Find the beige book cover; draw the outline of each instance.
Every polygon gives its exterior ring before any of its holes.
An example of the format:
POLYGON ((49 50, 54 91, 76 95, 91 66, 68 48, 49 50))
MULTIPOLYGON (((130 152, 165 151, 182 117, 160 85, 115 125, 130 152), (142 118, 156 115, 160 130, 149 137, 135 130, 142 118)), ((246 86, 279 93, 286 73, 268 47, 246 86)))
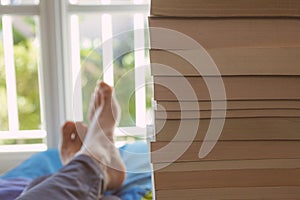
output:
POLYGON ((165 200, 180 200, 184 199, 195 200, 203 199, 216 200, 222 200, 226 199, 235 200, 239 200, 243 199, 244 200, 248 199, 255 200, 262 200, 260 199, 269 200, 273 200, 294 199, 298 199, 300 195, 300 186, 277 186, 275 187, 246 187, 224 188, 211 188, 205 189, 201 188, 197 189, 185 189, 159 190, 155 191, 156 199, 165 200))
MULTIPOLYGON (((155 163, 174 162, 174 158, 176 162, 186 162, 208 160, 238 160, 261 159, 300 159, 300 151, 299 149, 300 141, 218 141, 210 153, 204 158, 200 159, 198 155, 203 142, 176 142, 173 141, 169 142, 151 142, 150 148, 151 152, 151 162, 155 163)), ((208 141, 206 142, 214 144, 214 141, 208 141)))
POLYGON ((189 100, 193 101, 202 100, 245 100, 280 99, 293 100, 300 99, 300 76, 236 76, 214 77, 163 77, 154 77, 154 100, 179 101, 185 101, 189 100), (211 94, 219 94, 212 99, 211 98, 211 94), (225 88, 226 96, 219 95, 223 93, 225 88), (210 93, 207 87, 211 88, 210 93), (208 83, 208 87, 205 84, 208 83), (223 88, 222 82, 224 86, 223 88))
MULTIPOLYGON (((224 124, 219 140, 222 141, 228 141, 250 140, 254 141, 261 140, 300 140, 300 118, 293 117, 291 118, 272 118, 225 118, 224 124)), ((168 120, 161 120, 157 119, 154 121, 155 127, 155 131, 156 133, 155 138, 157 142, 179 141, 183 141, 188 142, 192 140, 195 141, 203 141, 206 134, 210 125, 215 123, 218 124, 222 123, 223 119, 202 119, 200 120, 196 119, 168 120)))
POLYGON ((255 110, 226 110, 226 114, 224 117, 224 111, 220 110, 208 111, 161 111, 155 111, 155 119, 200 119, 221 118, 227 117, 232 118, 248 118, 255 117, 253 118, 260 117, 300 117, 300 109, 259 109, 255 110), (212 116, 212 111, 214 114, 213 118, 212 116))
POLYGON ((272 16, 300 16, 300 5, 299 1, 295 0, 151 0, 151 15, 167 16, 188 17, 218 17, 222 16, 235 17, 243 17, 272 16))
POLYGON ((300 47, 300 21, 296 18, 274 18, 270 19, 266 18, 187 18, 170 18, 150 17, 149 22, 150 44, 152 49, 176 50, 199 49, 199 44, 207 50, 226 48, 257 48, 290 47, 300 47), (156 29, 154 28, 164 28, 164 31, 156 29), (171 29, 165 33, 165 29, 171 29))
MULTIPOLYGON (((262 47, 244 48, 240 47, 236 48, 223 48, 209 49, 207 52, 215 63, 220 73, 209 72, 211 76, 216 75, 300 75, 300 47, 262 47)), ((188 57, 192 57, 196 58, 199 53, 195 50, 159 50, 154 49, 150 50, 151 70, 152 75, 157 76, 178 76, 178 74, 186 76, 202 76, 200 68, 189 62, 188 57)), ((199 66, 203 67, 210 66, 210 64, 205 62, 205 60, 199 60, 199 66)))
MULTIPOLYGON (((234 101, 226 101, 226 109, 231 110, 239 110, 243 109, 245 110, 266 109, 300 109, 300 101, 298 100, 254 100, 250 101, 246 100, 240 101, 241 100, 238 100, 234 101)), ((190 111, 199 110, 203 111, 215 109, 213 110, 224 110, 224 101, 213 101, 215 102, 207 101, 157 101, 155 102, 156 106, 156 110, 161 111, 190 111), (214 108, 212 108, 212 103, 214 104, 214 108)))
POLYGON ((199 171, 222 170, 228 170, 251 169, 295 169, 300 168, 300 159, 265 159, 261 160, 244 160, 214 161, 210 161, 188 162, 182 162, 172 163, 168 166, 164 166, 164 163, 153 163, 153 170, 158 173, 165 172, 191 172, 196 171, 201 172, 199 171))
POLYGON ((155 189, 158 190, 183 189, 191 189, 210 188, 253 187, 265 187, 288 186, 300 186, 300 168, 284 169, 271 167, 270 169, 249 169, 227 170, 218 170, 196 171, 167 172, 154 172, 155 189))

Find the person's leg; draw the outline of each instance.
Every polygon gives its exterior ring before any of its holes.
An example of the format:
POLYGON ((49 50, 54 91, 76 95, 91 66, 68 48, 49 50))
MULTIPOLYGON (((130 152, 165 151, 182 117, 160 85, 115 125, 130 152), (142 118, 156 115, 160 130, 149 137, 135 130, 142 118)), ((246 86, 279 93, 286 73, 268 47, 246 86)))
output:
POLYGON ((80 153, 91 156, 93 158, 98 161, 99 165, 102 165, 104 170, 102 171, 106 174, 107 188, 108 189, 112 190, 120 188, 125 178, 125 166, 121 158, 118 150, 114 144, 114 133, 115 125, 119 122, 120 114, 120 110, 119 105, 113 93, 113 89, 109 86, 102 81, 95 90, 94 95, 94 101, 91 101, 89 116, 91 124, 88 131, 96 134, 87 134, 82 147, 80 153), (101 141, 101 146, 99 146, 99 141, 101 141), (99 151, 102 148, 106 150, 99 151))
POLYGON ((88 156, 84 155, 77 155, 71 162, 65 166, 57 173, 51 176, 35 186, 34 186, 18 198, 18 200, 33 200, 37 199, 50 200, 56 199, 57 200, 66 200, 64 199, 73 200, 97 200, 101 196, 100 192, 103 192, 104 182, 104 174, 94 160, 88 156))
MULTIPOLYGON (((18 198, 18 200, 37 199, 42 199, 46 200, 55 199, 74 199, 87 200, 94 199, 98 199, 100 194, 105 188, 114 189, 120 187, 125 178, 125 167, 120 157, 118 150, 115 148, 113 138, 113 131, 119 115, 118 105, 115 99, 112 95, 112 90, 109 86, 102 82, 95 91, 95 98, 93 104, 92 114, 91 115, 93 119, 89 130, 86 136, 80 151, 78 152, 76 157, 56 174, 50 177, 33 187, 24 194, 18 198)), ((72 155, 61 153, 62 159, 66 155, 72 155)))

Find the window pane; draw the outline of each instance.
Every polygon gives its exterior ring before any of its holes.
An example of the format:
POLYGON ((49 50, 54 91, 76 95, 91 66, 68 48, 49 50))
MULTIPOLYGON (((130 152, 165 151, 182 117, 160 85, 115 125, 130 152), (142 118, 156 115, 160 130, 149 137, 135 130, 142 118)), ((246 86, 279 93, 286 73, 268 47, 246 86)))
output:
POLYGON ((4 56, 3 43, 2 24, 2 18, 0 18, 0 100, 1 104, 0 115, 0 131, 8 131, 8 120, 7 101, 7 97, 5 75, 4 56))
POLYGON ((40 0, 1 0, 1 4, 4 5, 35 5, 39 4, 40 0))
POLYGON ((4 108, 8 110, 9 116, 9 131, 15 132, 19 130, 39 130, 41 122, 39 89, 38 74, 38 49, 39 43, 36 36, 37 18, 30 16, 9 16, 7 15, 2 17, 2 30, 1 35, 3 35, 3 41, 2 39, 4 53, 2 55, 4 62, 4 66, 6 73, 5 77, 1 74, 1 80, 0 90, 4 91, 5 84, 6 82, 7 96, 6 98, 8 103, 4 108))
MULTIPOLYGON (((80 68, 80 66, 76 66, 80 63, 73 63, 76 62, 81 62, 81 78, 82 98, 82 106, 83 118, 85 122, 88 122, 87 115, 89 107, 89 103, 96 84, 99 79, 103 79, 102 73, 103 75, 102 60, 103 60, 102 53, 102 48, 97 48, 101 41, 101 24, 98 22, 101 22, 101 15, 82 15, 79 17, 76 15, 71 17, 71 29, 72 56, 72 63, 73 71, 75 67, 80 68)), ((77 77, 74 78, 77 79, 77 77)), ((78 109, 78 107, 75 108, 78 109)))
MULTIPOLYGON (((87 118, 88 106, 90 101, 91 95, 98 80, 104 80, 110 84, 115 86, 115 90, 116 96, 119 101, 122 110, 121 119, 119 126, 136 126, 136 101, 135 90, 136 84, 135 75, 135 67, 136 62, 134 48, 135 50, 134 35, 134 15, 126 14, 83 14, 85 15, 75 16, 71 20, 71 30, 73 37, 72 45, 72 50, 76 49, 76 43, 80 43, 81 80, 82 92, 83 116, 85 121, 87 122, 87 118), (80 32, 77 40, 74 36, 76 31, 80 32), (77 30, 76 29, 76 16, 78 20, 77 30)), ((146 102, 146 97, 142 98, 147 106, 150 107, 151 91, 147 86, 147 105, 146 102)), ((141 57, 145 60, 147 56, 142 48, 143 53, 141 57)), ((143 71, 138 75, 143 77, 147 74, 143 71)), ((145 22, 146 17, 142 15, 142 27, 143 25, 143 19, 145 22)), ((149 80, 149 70, 146 70, 148 75, 146 80, 149 80)))
POLYGON ((135 93, 135 78, 134 69, 135 65, 134 56, 134 51, 130 51, 134 49, 134 33, 133 31, 126 34, 121 34, 124 32, 130 30, 134 30, 134 26, 133 15, 116 14, 112 16, 112 30, 113 35, 120 35, 113 39, 113 52, 114 56, 119 55, 114 61, 114 82, 116 89, 116 96, 119 101, 122 112, 121 115, 121 120, 119 126, 136 126, 136 109, 135 102, 136 104, 135 93), (122 53, 127 52, 124 54, 122 53))
POLYGON ((14 41, 14 52, 16 73, 17 87, 17 91, 19 119, 20 130, 35 130, 40 129, 41 120, 40 111, 39 85, 38 76, 38 48, 39 44, 36 33, 37 25, 37 18, 33 17, 21 17, 17 16, 13 18, 14 41))

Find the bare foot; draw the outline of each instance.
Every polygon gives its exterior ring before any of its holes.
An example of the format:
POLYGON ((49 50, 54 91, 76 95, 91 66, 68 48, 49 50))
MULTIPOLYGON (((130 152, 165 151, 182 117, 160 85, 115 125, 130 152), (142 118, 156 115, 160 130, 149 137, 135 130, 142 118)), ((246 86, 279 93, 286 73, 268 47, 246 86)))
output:
POLYGON ((68 120, 63 126, 61 131, 62 137, 59 150, 59 154, 63 165, 65 165, 71 161, 77 152, 81 149, 82 145, 82 141, 83 141, 86 135, 88 130, 87 126, 80 122, 76 122, 76 123, 69 121, 68 120))
POLYGON ((90 113, 89 117, 91 121, 91 125, 90 126, 82 147, 79 154, 85 154, 90 156, 97 162, 104 173, 105 177, 105 185, 107 189, 118 189, 122 184, 125 178, 125 166, 119 154, 119 152, 114 145, 114 141, 113 137, 114 129, 119 120, 120 112, 119 106, 116 99, 113 95, 113 91, 111 87, 102 81, 96 88, 94 94, 94 101, 92 101, 90 108, 90 113))
POLYGON ((91 101, 88 119, 89 117, 90 122, 92 122, 95 117, 95 113, 99 112, 98 120, 97 120, 102 130, 105 132, 106 136, 112 137, 113 135, 114 129, 117 124, 118 124, 120 116, 120 108, 118 103, 116 99, 113 95, 113 90, 110 86, 103 82, 100 82, 98 86, 98 87, 95 88, 94 95, 93 94, 94 101, 91 101))

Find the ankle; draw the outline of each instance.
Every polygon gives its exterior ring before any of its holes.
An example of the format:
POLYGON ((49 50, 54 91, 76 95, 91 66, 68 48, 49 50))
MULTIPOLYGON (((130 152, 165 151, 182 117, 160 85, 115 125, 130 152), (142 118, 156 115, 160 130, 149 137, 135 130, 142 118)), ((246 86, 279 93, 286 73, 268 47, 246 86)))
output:
POLYGON ((107 168, 109 161, 107 160, 107 156, 103 155, 101 155, 97 152, 93 152, 83 147, 76 155, 85 155, 91 158, 102 172, 104 177, 104 185, 103 189, 106 190, 110 181, 111 178, 110 177, 108 174, 108 166, 107 168))

